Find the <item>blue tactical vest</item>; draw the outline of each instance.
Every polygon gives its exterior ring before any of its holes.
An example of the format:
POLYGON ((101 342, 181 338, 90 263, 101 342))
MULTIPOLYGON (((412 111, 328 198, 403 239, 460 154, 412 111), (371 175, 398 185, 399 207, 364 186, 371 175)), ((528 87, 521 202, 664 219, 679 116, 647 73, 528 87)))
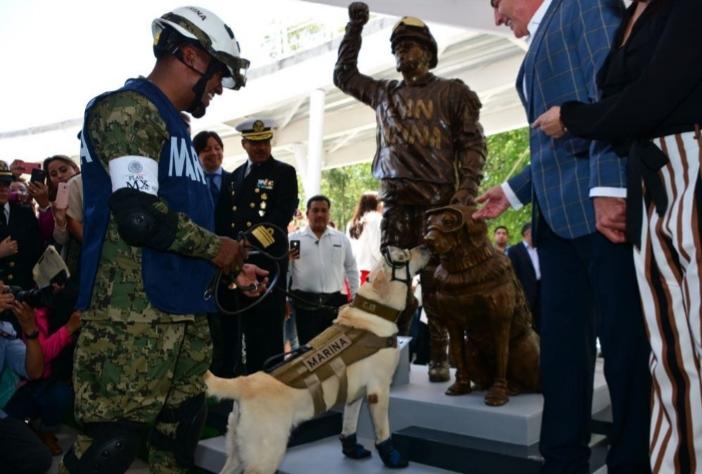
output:
MULTIPOLYGON (((166 202, 170 211, 184 213, 195 223, 212 232, 214 228, 214 205, 205 177, 184 122, 176 108, 157 87, 145 79, 129 79, 122 89, 101 95, 89 103, 85 113, 85 122, 96 100, 124 91, 135 91, 149 99, 157 108, 167 127, 169 138, 163 147, 158 165, 159 198, 166 202)), ((215 273, 215 267, 208 261, 142 247, 142 275, 145 291, 151 304, 162 311, 175 314, 196 314, 216 311, 213 299, 205 300, 204 294, 215 273)), ((80 290, 78 309, 86 309, 90 307, 95 279, 110 216, 108 200, 112 192, 111 179, 104 165, 98 160, 89 136, 84 130, 82 134, 81 153, 81 168, 83 179, 84 203, 84 239, 81 255, 80 290)))

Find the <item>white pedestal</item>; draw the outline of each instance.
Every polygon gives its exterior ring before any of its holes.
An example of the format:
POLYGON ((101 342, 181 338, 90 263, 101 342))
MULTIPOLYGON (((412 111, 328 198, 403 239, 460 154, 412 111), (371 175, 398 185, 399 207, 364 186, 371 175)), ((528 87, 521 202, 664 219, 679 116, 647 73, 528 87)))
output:
MULTIPOLYGON (((391 431, 397 431, 410 426, 415 426, 495 441, 526 446, 530 446, 538 443, 540 430, 543 398, 540 394, 525 394, 511 397, 508 403, 500 407, 491 407, 484 404, 484 392, 476 392, 460 396, 448 396, 443 393, 453 380, 445 383, 432 383, 428 381, 427 367, 411 365, 410 384, 392 387, 389 414, 391 431)), ((604 378, 601 358, 596 365, 593 396, 592 413, 598 413, 608 408, 610 404, 608 389, 604 378)), ((370 417, 365 403, 360 416, 358 434, 367 438, 374 438, 370 417)))

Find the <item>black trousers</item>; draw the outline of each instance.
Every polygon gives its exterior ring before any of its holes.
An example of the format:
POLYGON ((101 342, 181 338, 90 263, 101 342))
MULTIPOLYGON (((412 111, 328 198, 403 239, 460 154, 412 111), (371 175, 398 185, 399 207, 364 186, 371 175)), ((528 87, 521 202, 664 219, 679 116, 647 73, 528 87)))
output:
MULTIPOLYGON (((278 284, 267 296, 245 311, 234 315, 229 315, 218 313, 209 315, 210 330, 213 343, 213 359, 211 370, 217 375, 230 378, 241 375, 253 373, 263 369, 264 363, 267 359, 284 351, 283 336, 283 329, 285 309, 285 293, 279 288, 283 287, 283 280, 278 279, 278 284)), ((243 295, 237 290, 225 290, 222 285, 218 288, 220 303, 229 311, 239 310, 248 307, 256 301, 243 295)))
POLYGON ((48 448, 42 443, 34 432, 22 421, 8 417, 0 420, 0 459, 2 459, 3 472, 22 474, 42 474, 48 470, 52 463, 52 456, 48 448))
MULTIPOLYGON (((284 352, 283 331, 285 308, 285 295, 276 288, 265 298, 255 306, 241 314, 239 318, 244 337, 245 349, 245 374, 251 374, 264 368, 264 361, 273 356, 284 352)), ((251 304, 251 299, 241 296, 240 301, 241 307, 251 304)))
POLYGON ((242 333, 240 327, 240 320, 238 315, 228 315, 221 313, 209 313, 208 319, 213 347, 213 351, 212 362, 210 370, 216 375, 220 377, 231 378, 245 374, 245 368, 242 361, 242 333))
POLYGON ((345 295, 340 292, 326 295, 321 297, 311 293, 293 292, 294 295, 300 297, 306 302, 312 302, 335 308, 337 310, 323 309, 319 309, 293 298, 293 304, 296 314, 296 325, 298 333, 298 338, 301 345, 305 344, 329 327, 338 314, 338 308, 347 303, 347 299, 345 295))
POLYGON ((596 357, 595 337, 599 336, 605 361, 604 372, 611 396, 613 422, 609 438, 611 445, 607 458, 608 473, 644 474, 650 472, 648 458, 649 409, 651 386, 648 364, 650 350, 646 337, 634 268, 631 245, 613 244, 598 232, 574 239, 565 239, 556 235, 541 217, 539 221, 537 246, 541 270, 541 312, 540 317, 541 367, 544 403, 540 442, 540 449, 545 461, 542 474, 589 474, 589 448, 594 369, 596 357))

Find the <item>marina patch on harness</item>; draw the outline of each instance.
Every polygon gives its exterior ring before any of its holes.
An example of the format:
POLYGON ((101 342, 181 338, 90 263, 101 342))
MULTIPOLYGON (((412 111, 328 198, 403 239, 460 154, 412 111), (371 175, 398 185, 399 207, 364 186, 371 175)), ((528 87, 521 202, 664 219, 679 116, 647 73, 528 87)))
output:
POLYGON ((351 339, 344 334, 340 334, 334 339, 323 346, 315 350, 312 355, 304 358, 302 362, 309 371, 313 372, 316 368, 332 359, 346 349, 350 347, 352 343, 351 339))

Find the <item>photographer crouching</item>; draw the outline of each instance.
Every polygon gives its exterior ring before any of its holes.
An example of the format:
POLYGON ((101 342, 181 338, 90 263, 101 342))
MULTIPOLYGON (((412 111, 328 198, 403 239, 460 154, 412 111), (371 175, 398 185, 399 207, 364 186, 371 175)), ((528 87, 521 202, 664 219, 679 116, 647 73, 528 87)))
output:
MULTIPOLYGON (((0 283, 0 312, 10 311, 15 315, 19 330, 19 334, 10 322, 5 320, 0 321, 0 393, 0 407, 2 407, 9 397, 13 394, 18 378, 27 379, 35 379, 40 377, 44 369, 43 357, 38 338, 38 330, 33 312, 26 303, 21 303, 15 300, 14 296, 4 284, 0 283), (24 335, 24 341, 20 338, 24 335)), ((50 467, 52 459, 50 452, 23 421, 10 417, 0 408, 0 457, 3 461, 3 467, 9 472, 26 474, 43 473, 50 467)))
MULTIPOLYGON (((0 319, 6 319, 16 323, 22 320, 35 320, 36 334, 31 336, 38 340, 43 356, 44 367, 40 377, 22 384, 7 403, 5 410, 8 415, 22 421, 28 420, 32 428, 47 446, 53 455, 61 454, 62 450, 54 433, 57 427, 72 413, 74 394, 71 381, 73 352, 76 334, 80 327, 80 312, 71 310, 65 311, 61 302, 72 293, 64 288, 68 278, 66 266, 56 250, 51 245, 39 260, 33 271, 38 288, 26 290, 18 287, 5 287, 13 298, 15 307, 2 313, 0 319)), ((70 297, 72 309, 76 299, 70 297)))

